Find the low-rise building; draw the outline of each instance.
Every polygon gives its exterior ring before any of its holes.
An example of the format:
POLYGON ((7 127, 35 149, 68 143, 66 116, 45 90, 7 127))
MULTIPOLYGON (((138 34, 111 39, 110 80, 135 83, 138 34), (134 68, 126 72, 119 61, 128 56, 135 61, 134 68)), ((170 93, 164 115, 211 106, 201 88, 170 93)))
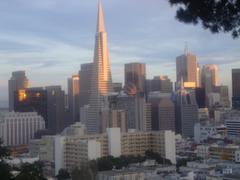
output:
POLYGON ((209 148, 209 157, 213 159, 225 160, 232 161, 234 162, 235 160, 235 153, 239 151, 240 149, 240 147, 235 145, 211 145, 209 148))
POLYGON ((163 158, 169 159, 174 165, 176 162, 175 133, 171 131, 145 132, 137 132, 121 133, 119 128, 109 128, 106 133, 101 134, 77 136, 55 136, 55 158, 56 174, 60 168, 65 168, 71 170, 75 167, 79 167, 83 164, 90 160, 111 155, 111 156, 118 157, 124 155, 144 156, 146 151, 149 150, 161 154, 163 158))
POLYGON ((114 171, 107 171, 98 173, 97 178, 97 180, 124 180, 122 179, 127 180, 145 180, 145 176, 143 172, 139 171, 123 170, 116 170, 114 171))

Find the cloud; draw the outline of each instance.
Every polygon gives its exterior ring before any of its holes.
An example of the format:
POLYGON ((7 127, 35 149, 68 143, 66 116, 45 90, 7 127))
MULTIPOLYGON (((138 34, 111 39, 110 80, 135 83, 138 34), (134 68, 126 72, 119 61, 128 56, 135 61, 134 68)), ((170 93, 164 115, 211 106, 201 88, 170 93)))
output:
MULTIPOLYGON (((35 0, 12 0, 10 1, 0 1, 0 86, 6 88, 8 80, 12 71, 21 69, 26 70, 28 76, 33 85, 58 84, 63 85, 66 89, 66 79, 79 70, 80 64, 84 63, 91 62, 93 58, 94 36, 96 28, 97 0, 43 0, 39 1, 35 0)), ((148 77, 161 74, 169 75, 175 81, 175 62, 176 56, 182 54, 186 41, 191 52, 197 55, 198 59, 201 64, 210 63, 217 63, 220 67, 220 76, 226 84, 230 81, 230 68, 234 66, 238 67, 240 41, 231 39, 231 35, 225 34, 220 34, 214 35, 198 26, 182 24, 175 19, 175 7, 170 7, 167 1, 151 0, 119 0, 111 1, 105 0, 103 3, 108 34, 111 66, 114 81, 123 81, 123 73, 124 63, 136 61, 142 62, 147 64, 148 77), (228 73, 228 76, 223 76, 223 74, 228 73), (223 65, 228 68, 222 69, 223 65)), ((6 97, 7 91, 1 91, 4 95, 0 97, 6 97)))

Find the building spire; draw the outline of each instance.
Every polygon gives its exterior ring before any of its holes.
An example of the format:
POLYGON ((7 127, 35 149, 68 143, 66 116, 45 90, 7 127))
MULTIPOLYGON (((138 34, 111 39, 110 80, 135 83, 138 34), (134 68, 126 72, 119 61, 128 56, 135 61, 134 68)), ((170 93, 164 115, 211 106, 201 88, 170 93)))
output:
POLYGON ((101 0, 99 0, 98 3, 99 4, 98 7, 98 19, 97 28, 97 32, 105 32, 105 28, 104 17, 103 11, 102 4, 101 0))
POLYGON ((184 54, 187 55, 189 54, 188 44, 187 40, 185 43, 184 54))

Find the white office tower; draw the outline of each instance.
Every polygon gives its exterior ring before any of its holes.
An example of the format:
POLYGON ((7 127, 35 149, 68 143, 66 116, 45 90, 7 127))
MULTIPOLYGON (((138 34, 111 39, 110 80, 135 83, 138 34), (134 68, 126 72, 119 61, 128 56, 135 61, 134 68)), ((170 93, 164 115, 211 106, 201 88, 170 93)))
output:
POLYGON ((107 34, 105 30, 103 11, 101 1, 99 1, 98 18, 96 37, 94 56, 94 60, 93 65, 91 82, 90 93, 90 102, 89 113, 87 123, 87 129, 89 133, 98 133, 100 128, 99 113, 101 109, 104 105, 103 106, 103 101, 104 97, 108 95, 112 90, 112 80, 110 70, 109 57, 107 43, 107 34))
POLYGON ((42 116, 39 115, 35 112, 17 113, 19 112, 6 112, 8 113, 4 113, 0 114, 0 138, 2 139, 5 146, 15 146, 20 145, 29 144, 30 139, 34 138, 34 135, 38 130, 45 129, 45 122, 42 116))

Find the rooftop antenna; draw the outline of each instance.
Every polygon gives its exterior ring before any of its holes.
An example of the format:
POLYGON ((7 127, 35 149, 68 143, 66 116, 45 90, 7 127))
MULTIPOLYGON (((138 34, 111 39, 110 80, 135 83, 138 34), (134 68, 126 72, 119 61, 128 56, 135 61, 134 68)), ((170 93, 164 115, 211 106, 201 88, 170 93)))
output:
POLYGON ((188 42, 185 42, 184 54, 186 55, 189 54, 188 46, 188 42))

